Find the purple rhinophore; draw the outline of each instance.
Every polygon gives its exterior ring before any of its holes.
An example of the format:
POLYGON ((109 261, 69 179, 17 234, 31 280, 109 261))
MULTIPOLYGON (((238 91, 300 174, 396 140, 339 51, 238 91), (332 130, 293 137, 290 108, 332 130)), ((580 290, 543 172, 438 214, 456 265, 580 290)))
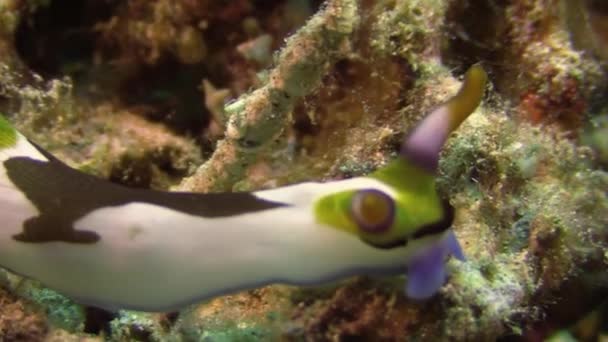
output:
POLYGON ((433 296, 445 282, 447 276, 445 268, 446 258, 451 255, 460 260, 465 260, 462 250, 453 232, 451 230, 446 237, 413 258, 408 264, 408 276, 406 288, 406 293, 409 298, 421 300, 429 298, 433 296))
POLYGON ((446 275, 444 266, 446 253, 443 246, 435 245, 428 250, 421 254, 416 256, 408 265, 408 276, 406 288, 406 293, 408 297, 415 299, 425 299, 430 297, 435 294, 445 281, 446 275))
POLYGON ((448 251, 448 255, 452 255, 453 256, 457 259, 461 261, 465 261, 467 259, 466 258, 458 241, 453 231, 450 230, 444 241, 444 243, 448 251))
POLYGON ((438 165, 440 151, 450 133, 449 128, 449 111, 445 106, 441 106, 428 115, 412 132, 406 139, 403 144, 401 150, 401 155, 409 161, 418 166, 432 173, 435 173, 438 165))

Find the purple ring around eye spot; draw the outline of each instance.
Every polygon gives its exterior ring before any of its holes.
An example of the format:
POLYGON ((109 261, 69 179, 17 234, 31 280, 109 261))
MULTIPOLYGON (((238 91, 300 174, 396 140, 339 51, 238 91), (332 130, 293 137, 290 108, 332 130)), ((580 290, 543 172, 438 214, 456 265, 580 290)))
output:
POLYGON ((366 233, 375 234, 379 234, 387 231, 393 223, 396 211, 395 201, 390 196, 383 192, 375 189, 363 189, 365 190, 360 190, 355 193, 352 199, 351 206, 351 214, 360 229, 366 233), (383 200, 387 206, 387 213, 385 218, 379 222, 375 223, 367 222, 358 209, 362 206, 362 201, 369 195, 377 196, 383 200))

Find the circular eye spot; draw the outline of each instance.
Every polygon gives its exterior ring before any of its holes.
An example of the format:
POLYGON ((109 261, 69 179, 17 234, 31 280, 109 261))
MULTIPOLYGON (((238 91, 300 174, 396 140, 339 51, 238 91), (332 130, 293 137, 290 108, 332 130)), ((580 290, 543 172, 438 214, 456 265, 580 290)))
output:
POLYGON ((351 204, 351 211, 354 218, 357 223, 362 230, 367 233, 371 233, 375 234, 384 232, 389 229, 393 222, 395 213, 395 204, 392 198, 386 194, 378 190, 373 189, 359 190, 353 197, 351 204))

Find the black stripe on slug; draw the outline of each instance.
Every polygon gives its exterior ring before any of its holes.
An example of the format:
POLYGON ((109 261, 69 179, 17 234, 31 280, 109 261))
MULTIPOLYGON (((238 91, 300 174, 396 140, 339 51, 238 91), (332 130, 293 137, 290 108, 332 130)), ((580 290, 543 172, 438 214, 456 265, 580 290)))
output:
POLYGON ((369 241, 364 241, 365 243, 370 244, 375 247, 379 249, 384 249, 386 250, 400 247, 404 247, 408 245, 409 239, 405 238, 401 239, 384 244, 373 243, 369 241))
POLYGON ((429 224, 422 227, 416 230, 416 232, 411 236, 415 239, 419 239, 429 235, 433 235, 441 233, 445 231, 451 227, 454 219, 454 209, 447 200, 442 200, 443 216, 441 220, 435 223, 429 224))
POLYGON ((64 241, 74 243, 95 243, 101 238, 96 232, 75 229, 73 223, 94 210, 106 207, 118 206, 134 202, 146 203, 161 206, 184 213, 207 218, 219 218, 260 211, 285 206, 287 204, 262 200, 250 193, 206 193, 168 192, 131 188, 112 183, 78 171, 71 168, 39 148, 49 160, 48 162, 24 157, 10 158, 3 163, 8 177, 38 209, 39 215, 24 221, 22 232, 14 236, 15 240, 26 242, 64 241))

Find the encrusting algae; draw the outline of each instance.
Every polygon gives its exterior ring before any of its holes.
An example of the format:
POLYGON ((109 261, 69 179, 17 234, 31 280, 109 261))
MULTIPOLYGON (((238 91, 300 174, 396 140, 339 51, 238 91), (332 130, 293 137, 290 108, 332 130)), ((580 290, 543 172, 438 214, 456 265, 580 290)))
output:
POLYGON ((606 13, 598 1, 518 0, 507 2, 462 1, 348 0, 267 2, 239 0, 224 4, 208 1, 83 1, 77 6, 66 0, 34 1, 0 0, 0 110, 19 131, 70 165, 118 183, 145 188, 206 192, 271 188, 306 181, 330 181, 372 174, 398 155, 402 136, 458 90, 464 70, 479 61, 489 73, 489 84, 482 104, 447 141, 439 162, 437 189, 456 208, 453 229, 468 260, 448 262, 448 281, 433 298, 419 303, 403 296, 403 277, 356 277, 320 287, 269 286, 212 299, 178 312, 151 314, 127 311, 107 312, 77 304, 39 284, 6 271, 2 281, 0 339, 55 340, 99 339, 161 341, 206 339, 212 341, 323 340, 479 340, 548 338, 598 307, 607 286, 608 175, 606 169, 605 118, 608 114, 606 63, 600 17, 606 13), (311 17, 293 27, 293 10, 310 9, 311 17))

